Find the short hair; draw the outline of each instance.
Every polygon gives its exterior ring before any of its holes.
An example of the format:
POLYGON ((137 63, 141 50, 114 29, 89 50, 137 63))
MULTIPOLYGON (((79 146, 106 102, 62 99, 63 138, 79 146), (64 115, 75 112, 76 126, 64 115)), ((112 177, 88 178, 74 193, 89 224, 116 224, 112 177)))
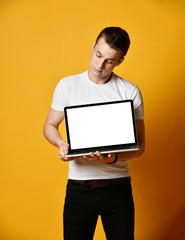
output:
POLYGON ((112 48, 116 50, 122 50, 123 54, 122 56, 123 58, 126 54, 129 48, 130 44, 130 39, 128 33, 123 29, 119 27, 106 27, 108 28, 104 28, 99 34, 96 40, 95 45, 96 45, 99 39, 103 37, 108 45, 112 48))

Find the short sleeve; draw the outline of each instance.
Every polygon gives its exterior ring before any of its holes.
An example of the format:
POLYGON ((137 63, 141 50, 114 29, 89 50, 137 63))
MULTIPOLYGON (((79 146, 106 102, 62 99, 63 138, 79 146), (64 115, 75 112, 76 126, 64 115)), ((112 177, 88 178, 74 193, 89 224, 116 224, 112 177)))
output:
POLYGON ((66 90, 67 92, 65 81, 62 79, 57 85, 54 92, 51 107, 52 108, 55 110, 62 111, 64 111, 64 108, 67 104, 67 99, 66 95, 67 97, 66 90))
POLYGON ((131 98, 133 99, 134 110, 135 112, 135 118, 138 119, 144 119, 144 113, 143 104, 143 100, 142 95, 138 87, 135 86, 134 90, 133 90, 131 98))

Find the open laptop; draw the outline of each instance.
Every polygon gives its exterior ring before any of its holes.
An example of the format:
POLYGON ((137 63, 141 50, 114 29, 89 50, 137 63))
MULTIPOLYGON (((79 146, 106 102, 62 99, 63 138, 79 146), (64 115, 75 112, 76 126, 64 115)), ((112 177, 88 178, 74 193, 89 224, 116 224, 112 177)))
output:
POLYGON ((126 151, 133 151, 139 149, 134 114, 133 104, 132 100, 123 100, 119 101, 115 101, 99 103, 80 105, 72 106, 68 106, 64 108, 65 121, 66 127, 67 141, 69 145, 69 153, 64 157, 71 157, 87 155, 91 152, 95 153, 98 151, 103 154, 119 152, 126 151))

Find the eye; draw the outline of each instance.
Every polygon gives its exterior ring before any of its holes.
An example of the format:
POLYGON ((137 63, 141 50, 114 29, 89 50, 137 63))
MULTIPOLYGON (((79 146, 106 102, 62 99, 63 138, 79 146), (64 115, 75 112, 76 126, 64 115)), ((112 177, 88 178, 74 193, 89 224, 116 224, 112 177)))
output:
POLYGON ((107 61, 108 64, 113 64, 113 61, 109 61, 111 60, 107 61))
POLYGON ((96 56, 99 58, 101 58, 101 55, 97 53, 96 56))

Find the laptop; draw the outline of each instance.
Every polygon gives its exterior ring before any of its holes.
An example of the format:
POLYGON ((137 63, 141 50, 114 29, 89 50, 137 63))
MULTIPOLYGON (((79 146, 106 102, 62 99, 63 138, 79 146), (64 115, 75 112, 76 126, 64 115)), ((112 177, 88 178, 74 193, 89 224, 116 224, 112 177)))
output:
POLYGON ((87 155, 92 151, 95 155, 97 150, 102 154, 114 153, 118 152, 139 150, 138 143, 134 113, 133 102, 132 100, 123 100, 119 101, 115 101, 71 106, 64 107, 65 125, 66 127, 67 141, 69 145, 69 153, 64 157, 71 157, 87 155))

